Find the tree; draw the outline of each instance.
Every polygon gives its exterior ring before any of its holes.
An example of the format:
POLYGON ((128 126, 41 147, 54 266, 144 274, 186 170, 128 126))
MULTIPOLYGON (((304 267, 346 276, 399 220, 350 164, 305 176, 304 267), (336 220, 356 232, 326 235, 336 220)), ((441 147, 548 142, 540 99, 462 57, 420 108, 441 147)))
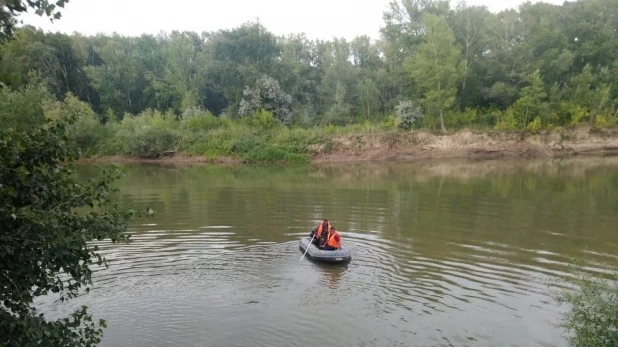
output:
POLYGON ((430 14, 426 14, 422 17, 425 28, 425 41, 419 46, 415 55, 407 58, 404 64, 410 76, 418 86, 422 94, 422 103, 426 110, 426 113, 439 114, 442 133, 446 133, 446 128, 444 124, 444 111, 453 107, 457 90, 457 84, 463 76, 460 51, 456 45, 454 35, 443 18, 430 14))
POLYGON ((338 81, 337 81, 335 90, 334 101, 329 110, 325 113, 324 118, 324 122, 328 124, 338 125, 340 126, 348 124, 351 122, 350 111, 351 108, 349 104, 345 102, 347 89, 344 84, 338 81))
POLYGON ((183 112, 186 108, 198 106, 198 85, 197 78, 198 62, 196 58, 199 48, 199 40, 193 32, 193 34, 185 32, 181 33, 173 31, 168 43, 163 51, 166 64, 164 70, 164 79, 166 86, 175 97, 176 101, 176 108, 183 112))
POLYGON ((273 113, 276 119, 284 124, 289 125, 291 121, 290 106, 292 101, 290 96, 282 90, 277 80, 267 76, 262 76, 255 84, 254 88, 246 87, 243 98, 240 104, 239 112, 241 116, 246 116, 261 109, 264 109, 273 113))
POLYGON ((113 242, 127 241, 126 227, 133 216, 141 214, 121 208, 114 200, 116 190, 111 188, 111 183, 122 175, 118 168, 105 171, 101 177, 82 183, 77 178, 72 164, 80 155, 74 143, 69 140, 72 126, 76 120, 73 115, 58 121, 47 120, 44 124, 27 131, 4 127, 0 131, 0 279, 0 346, 90 346, 100 341, 105 323, 102 319, 96 325, 84 305, 69 317, 54 321, 49 321, 33 307, 34 298, 52 293, 60 295, 61 302, 73 298, 83 289, 88 293, 92 273, 91 266, 106 264, 96 246, 92 247, 88 241, 109 239, 113 242))
POLYGON ((419 120, 424 117, 419 107, 409 100, 405 100, 400 102, 395 108, 396 116, 397 114, 398 127, 404 130, 409 130, 416 125, 419 120))
MULTIPOLYGON (((618 4, 616 0, 586 0, 557 5, 526 3, 517 8, 494 13, 481 6, 467 6, 464 1, 452 8, 447 0, 393 0, 384 14, 380 40, 374 41, 365 35, 352 39, 310 40, 303 34, 277 37, 258 22, 249 22, 235 28, 206 33, 176 32, 130 37, 100 34, 93 36, 54 34, 30 27, 16 29, 12 40, 0 44, 0 87, 15 90, 30 84, 43 83, 54 98, 63 99, 68 91, 87 103, 102 119, 110 109, 119 119, 127 112, 138 115, 147 109, 172 110, 178 118, 187 107, 208 109, 213 115, 237 115, 243 98, 248 102, 250 98, 243 93, 264 75, 273 78, 292 100, 288 107, 291 118, 308 125, 330 119, 341 124, 366 120, 379 121, 392 114, 400 101, 411 100, 421 107, 428 125, 443 123, 456 127, 463 125, 453 111, 468 109, 479 126, 494 126, 500 114, 509 116, 509 127, 520 128, 526 124, 550 126, 571 123, 576 124, 587 114, 593 123, 612 125, 618 102, 618 64, 613 53, 618 50, 615 15, 618 4), (535 70, 540 70, 550 113, 529 120, 513 107, 530 83, 529 78, 535 70)), ((13 18, 9 8, 47 6, 57 0, 0 0, 0 10, 13 18)))
POLYGON ((35 9, 35 13, 40 16, 44 14, 50 18, 50 20, 61 18, 61 12, 57 12, 55 8, 59 7, 63 8, 65 3, 69 3, 69 0, 58 0, 54 5, 47 0, 26 0, 25 2, 21 0, 3 0, 0 4, 0 42, 12 37, 16 24, 21 23, 16 17, 20 14, 27 11, 29 7, 35 9))
POLYGON ((368 78, 364 78, 357 87, 358 101, 358 113, 363 116, 365 120, 375 119, 378 114, 378 109, 380 105, 379 92, 374 82, 368 78))
POLYGON ((29 129, 41 126, 45 121, 41 105, 43 101, 47 101, 53 98, 42 86, 42 82, 25 86, 14 91, 9 88, 0 88, 0 120, 1 128, 12 128, 25 131, 29 129))
POLYGON ((487 48, 487 44, 485 40, 487 33, 486 19, 490 17, 491 14, 485 6, 474 6, 468 7, 464 3, 460 3, 454 12, 449 18, 449 24, 452 28, 458 45, 462 47, 462 63, 464 75, 459 96, 460 97, 459 104, 461 108, 472 105, 478 104, 480 96, 477 90, 468 87, 479 83, 484 74, 476 74, 477 62, 487 48))
POLYGON ((92 82, 92 86, 97 90, 100 95, 102 109, 111 108, 118 114, 122 115, 126 112, 137 114, 141 109, 139 105, 146 86, 143 65, 138 53, 134 38, 126 38, 116 35, 104 41, 102 46, 95 49, 96 53, 102 58, 103 64, 96 66, 91 65, 86 67, 85 72, 92 82))
POLYGON ((535 119, 537 117, 543 117, 545 112, 543 112, 546 108, 547 105, 542 101, 547 95, 544 90, 544 84, 541 78, 539 70, 536 70, 533 74, 527 77, 530 84, 522 89, 521 96, 515 103, 513 107, 518 123, 522 125, 524 129, 528 126, 528 122, 535 119))

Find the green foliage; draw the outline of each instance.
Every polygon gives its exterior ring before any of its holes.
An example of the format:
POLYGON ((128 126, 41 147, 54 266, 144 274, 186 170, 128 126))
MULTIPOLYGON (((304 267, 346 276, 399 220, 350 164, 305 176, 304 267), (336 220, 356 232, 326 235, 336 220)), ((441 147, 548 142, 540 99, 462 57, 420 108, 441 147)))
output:
POLYGON ((249 163, 254 162, 260 162, 273 163, 277 162, 300 163, 307 163, 309 159, 305 156, 294 153, 289 152, 281 148, 269 145, 264 145, 266 146, 257 147, 250 151, 244 156, 244 160, 249 163))
MULTIPOLYGON (((618 37, 607 28, 613 28, 618 2, 607 0, 590 0, 554 6, 527 3, 518 9, 492 13, 482 7, 460 4, 453 8, 446 2, 394 0, 384 15, 383 39, 375 43, 364 35, 349 41, 341 39, 311 41, 302 34, 276 37, 259 23, 246 23, 237 28, 208 33, 176 32, 142 36, 54 34, 26 26, 16 30, 13 39, 2 43, 0 54, 0 123, 5 127, 28 129, 42 125, 47 117, 60 120, 70 114, 79 116, 69 135, 86 153, 123 154, 152 158, 178 150, 194 155, 245 157, 249 151, 238 139, 252 138, 256 149, 270 147, 290 153, 308 154, 327 143, 328 136, 370 133, 418 128, 468 128, 537 131, 558 126, 615 127, 618 122, 618 64, 612 52, 618 50, 618 37)), ((2 24, 27 7, 17 0, 0 9, 2 24)), ((34 1, 27 5, 46 8, 52 2, 34 1)))
POLYGON ((478 123, 479 116, 478 114, 478 110, 476 109, 466 108, 459 118, 460 122, 459 126, 470 127, 476 126, 478 123))
MULTIPOLYGON (((368 36, 360 36, 350 41, 339 39, 311 41, 303 33, 277 37, 259 23, 246 23, 237 28, 206 33, 176 32, 130 37, 113 34, 90 36, 49 33, 27 26, 17 29, 13 39, 2 44, 0 51, 0 87, 11 92, 33 85, 40 85, 59 100, 70 93, 89 105, 105 123, 113 113, 119 121, 125 113, 139 114, 149 109, 170 110, 178 118, 188 120, 179 128, 196 132, 230 125, 205 116, 190 120, 183 115, 188 110, 210 112, 217 120, 247 118, 263 109, 270 112, 279 123, 307 128, 318 125, 332 125, 343 127, 368 121, 374 124, 388 121, 400 101, 408 100, 421 106, 426 117, 415 123, 418 127, 463 128, 500 128, 525 129, 538 117, 542 128, 580 124, 611 126, 618 102, 618 64, 611 52, 618 50, 618 38, 609 28, 614 28, 618 2, 607 0, 568 2, 560 6, 525 4, 516 9, 493 13, 483 7, 460 4, 453 8, 446 2, 394 0, 385 13, 382 39, 374 42, 368 36), (500 113, 509 112, 506 123, 500 113)), ((35 1, 31 5, 45 7, 53 2, 35 1)), ((28 110, 17 112, 27 118, 28 110)))
POLYGON ((290 106, 292 101, 290 96, 282 90, 278 81, 268 76, 263 76, 256 81, 254 88, 246 87, 243 98, 240 103, 239 115, 246 116, 262 110, 270 111, 274 116, 278 120, 284 124, 289 125, 291 122, 290 106))
POLYGON ((548 112, 548 106, 543 100, 547 95, 544 90, 544 86, 538 69, 533 74, 527 77, 530 84, 522 89, 521 97, 513 104, 513 114, 517 123, 517 125, 523 129, 528 128, 528 123, 533 119, 540 117, 546 117, 548 112))
POLYGON ((42 111, 41 101, 47 100, 51 100, 51 97, 44 88, 39 85, 29 85, 14 91, 8 88, 0 88, 0 123, 2 128, 12 128, 25 130, 30 128, 37 127, 45 123, 45 118, 42 111))
POLYGON ((76 115, 68 115, 58 121, 49 120, 41 126, 22 131, 4 127, 0 129, 0 233, 0 276, 3 284, 0 289, 0 346, 89 346, 100 342, 105 321, 94 322, 84 306, 69 317, 55 321, 47 321, 43 314, 39 314, 33 304, 35 298, 49 294, 58 295, 61 301, 70 300, 92 284, 92 265, 106 265, 105 260, 89 242, 95 240, 127 241, 126 227, 136 212, 121 208, 114 200, 116 190, 111 187, 112 182, 122 176, 118 168, 106 171, 100 177, 84 182, 77 181, 72 163, 79 158, 79 151, 69 138, 76 120, 76 115))
POLYGON ((599 115, 595 118, 595 122, 594 125, 599 128, 603 128, 614 127, 618 124, 618 115, 616 114, 611 115, 606 113, 602 113, 604 114, 599 115))
POLYGON ((565 329, 570 335, 568 339, 571 346, 576 347, 601 347, 618 346, 618 274, 614 273, 609 279, 588 273, 584 268, 584 262, 574 262, 571 266, 571 277, 565 278, 563 283, 557 283, 563 288, 559 291, 554 293, 553 297, 559 305, 566 304, 571 308, 563 316, 559 326, 565 329))
POLYGON ((327 112, 324 116, 324 124, 343 126, 352 122, 351 111, 351 107, 345 100, 347 91, 345 86, 341 82, 337 82, 336 86, 335 97, 335 102, 327 112))
POLYGON ((254 112, 251 117, 251 125, 256 128, 261 130, 265 130, 274 129, 280 125, 271 112, 261 109, 261 110, 254 112))
POLYGON ((391 115, 384 119, 381 124, 384 128, 388 130, 392 130, 396 129, 399 125, 399 120, 397 116, 395 116, 391 115))
POLYGON ((69 0, 59 0, 54 3, 47 0, 29 0, 25 1, 19 0, 10 0, 6 1, 2 1, 0 8, 0 42, 13 36, 16 24, 21 23, 16 17, 22 13, 28 11, 28 8, 35 9, 34 13, 40 16, 46 15, 51 21, 61 18, 61 12, 57 11, 57 7, 63 8, 65 4, 69 2, 69 0))
POLYGON ((494 129, 501 130, 515 130, 519 128, 518 123, 515 112, 514 112, 513 108, 509 108, 504 112, 502 112, 498 115, 496 124, 494 129))
POLYGON ((190 107, 185 110, 182 116, 182 129, 191 131, 196 132, 200 131, 204 131, 217 128, 222 125, 218 118, 214 117, 208 110, 204 111, 198 108, 194 107, 190 107))
POLYGON ((397 116, 398 127, 404 130, 409 130, 413 128, 424 116, 420 108, 410 101, 402 101, 395 107, 395 111, 397 116))
POLYGON ((43 112, 47 118, 58 121, 66 119, 76 119, 75 124, 69 127, 69 133, 71 138, 80 148, 91 152, 96 151, 96 147, 103 134, 102 126, 97 117, 88 104, 81 101, 75 96, 71 94, 68 94, 63 102, 57 101, 44 103, 43 112))
POLYGON ((528 130, 534 133, 538 132, 542 127, 542 123, 539 117, 536 117, 532 122, 528 123, 527 128, 526 126, 527 130, 528 130))
POLYGON ((407 58, 404 65, 413 81, 418 85, 422 94, 422 102, 428 114, 439 115, 442 131, 446 132, 444 121, 444 112, 452 108, 455 104, 456 98, 457 84, 463 76, 461 61, 461 51, 456 45, 453 31, 448 26, 444 18, 426 12, 423 16, 423 24, 426 30, 424 41, 419 47, 415 55, 407 58))
POLYGON ((131 155, 147 158, 155 158, 164 154, 165 152, 174 151, 181 137, 176 129, 176 121, 168 116, 164 116, 160 112, 148 110, 135 117, 126 115, 120 124, 120 128, 116 136, 119 141, 123 144, 125 153, 131 155))
POLYGON ((230 148, 231 152, 237 154, 244 155, 259 147, 263 144, 262 140, 256 136, 250 136, 244 137, 238 139, 234 141, 230 148))

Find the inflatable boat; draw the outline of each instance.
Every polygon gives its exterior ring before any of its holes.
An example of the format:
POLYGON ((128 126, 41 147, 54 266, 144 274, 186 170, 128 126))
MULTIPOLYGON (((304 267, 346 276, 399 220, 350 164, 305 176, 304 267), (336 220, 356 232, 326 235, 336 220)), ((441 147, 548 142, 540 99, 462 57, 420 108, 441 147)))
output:
POLYGON ((322 250, 313 244, 310 243, 311 239, 310 237, 302 237, 299 242, 299 247, 303 253, 306 251, 306 257, 316 261, 336 263, 339 262, 345 262, 351 260, 351 250, 343 244, 340 250, 322 250), (307 251, 307 246, 309 248, 307 251))

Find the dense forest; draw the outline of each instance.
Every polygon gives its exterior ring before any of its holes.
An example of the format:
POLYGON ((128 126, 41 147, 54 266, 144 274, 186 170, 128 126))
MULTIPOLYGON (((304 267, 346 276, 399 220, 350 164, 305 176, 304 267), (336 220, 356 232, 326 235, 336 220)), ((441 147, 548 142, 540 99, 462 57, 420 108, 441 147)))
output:
MULTIPOLYGON (((309 40, 301 33, 278 38, 259 23, 247 23, 235 29, 212 32, 171 32, 137 37, 48 33, 27 26, 17 29, 14 37, 0 45, 0 117, 3 123, 21 126, 35 122, 41 113, 51 117, 78 110, 92 115, 101 125, 97 136, 121 139, 122 131, 162 123, 178 132, 185 130, 208 130, 244 120, 247 125, 271 124, 293 128, 333 127, 360 124, 396 129, 422 128, 445 131, 464 128, 535 130, 586 123, 596 127, 610 127, 618 123, 618 0, 580 0, 559 5, 523 3, 519 8, 493 13, 483 7, 461 4, 452 9, 448 1, 402 0, 392 2, 383 15, 384 23, 377 41, 363 35, 354 39, 309 40), (103 124, 120 123, 117 128, 104 130, 103 124), (35 99, 42 109, 31 107, 35 99)), ((181 135, 157 136, 160 148, 173 147, 181 135)), ((84 129, 96 125, 89 119, 84 129)), ((123 150, 109 148, 103 152, 118 152, 123 150)))

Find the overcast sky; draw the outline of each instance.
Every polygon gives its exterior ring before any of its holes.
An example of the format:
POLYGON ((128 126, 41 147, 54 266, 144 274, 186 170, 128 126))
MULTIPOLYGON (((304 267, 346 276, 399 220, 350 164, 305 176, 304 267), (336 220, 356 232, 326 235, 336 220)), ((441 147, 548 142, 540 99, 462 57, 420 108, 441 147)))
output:
MULTIPOLYGON (((382 15, 390 0, 206 0, 176 0, 172 1, 152 0, 70 0, 62 12, 62 19, 52 24, 49 20, 30 13, 20 16, 24 23, 40 27, 46 31, 58 31, 70 34, 75 31, 88 35, 93 35, 100 32, 109 34, 115 32, 125 35, 137 36, 143 33, 157 33, 161 31, 186 30, 198 32, 234 28, 247 21, 255 21, 258 17, 260 22, 276 35, 305 32, 310 39, 330 39, 334 37, 343 37, 349 40, 360 35, 367 35, 373 38, 379 38, 379 30, 383 23, 382 15)), ((468 5, 486 5, 490 11, 498 11, 508 8, 515 8, 525 0, 467 0, 468 5)), ((562 4, 564 0, 542 0, 554 4, 562 4)), ((457 0, 450 0, 454 7, 457 0)))

